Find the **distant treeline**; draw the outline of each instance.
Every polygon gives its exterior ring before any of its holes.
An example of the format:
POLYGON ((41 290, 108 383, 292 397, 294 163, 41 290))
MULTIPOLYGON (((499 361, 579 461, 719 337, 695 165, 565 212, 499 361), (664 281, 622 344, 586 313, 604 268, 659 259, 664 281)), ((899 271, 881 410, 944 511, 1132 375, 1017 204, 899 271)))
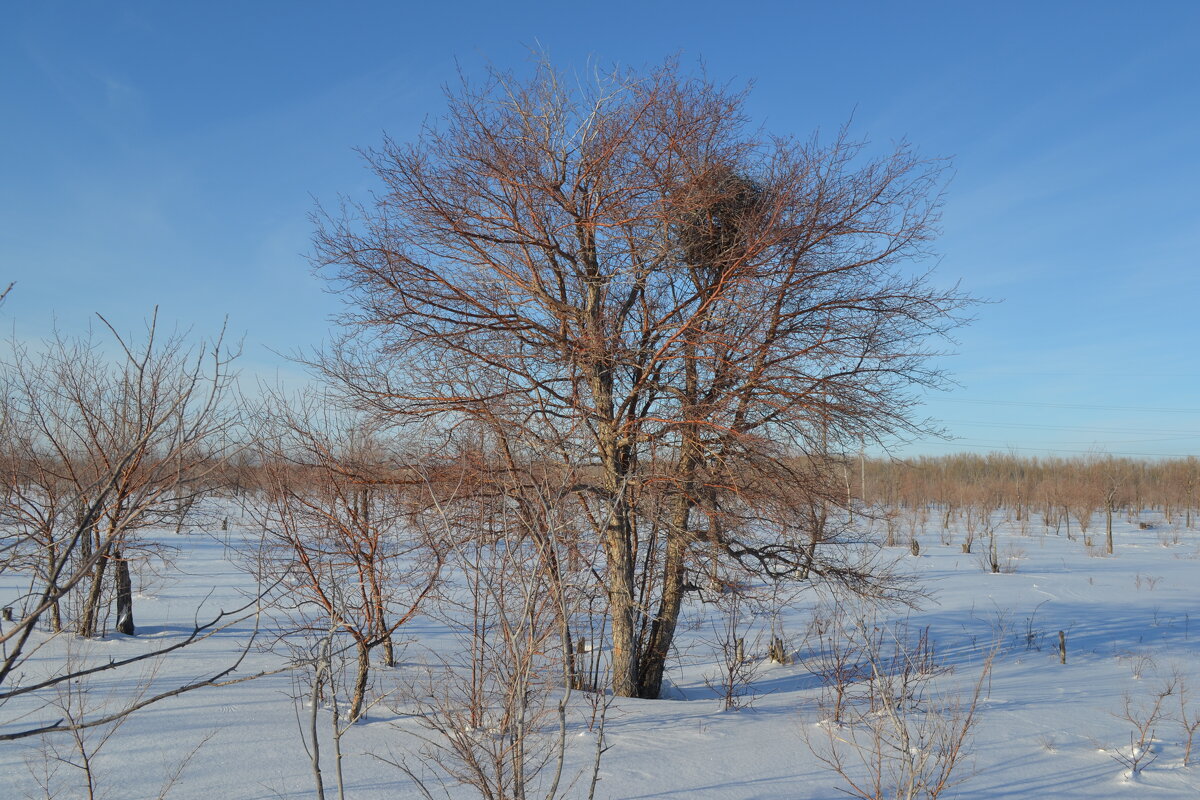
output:
MULTIPOLYGON (((1142 460, 1101 455, 1070 458, 1017 456, 1009 454, 958 454, 899 459, 857 458, 833 459, 832 484, 842 486, 828 493, 869 505, 902 510, 934 506, 944 509, 982 508, 1015 512, 1018 518, 1031 511, 1054 516, 1059 510, 1108 509, 1130 513, 1159 512, 1172 522, 1180 515, 1182 523, 1191 527, 1197 514, 1197 492, 1200 487, 1200 458, 1142 460)), ((461 482, 464 464, 444 463, 418 475, 412 468, 364 464, 357 479, 366 484, 408 486, 447 479, 461 482)), ((235 459, 213 470, 216 484, 236 493, 262 491, 262 463, 235 459)), ((292 465, 294 482, 301 485, 309 479, 304 466, 292 465)))
POLYGON ((868 504, 894 508, 917 508, 930 505, 945 508, 982 508, 1011 510, 1020 518, 1026 511, 1037 511, 1048 517, 1061 509, 1118 510, 1130 513, 1161 512, 1170 523, 1178 516, 1183 524, 1191 526, 1195 517, 1197 486, 1200 481, 1200 458, 1141 460, 1101 455, 1072 458, 1048 457, 1025 457, 1008 454, 959 454, 935 457, 927 456, 904 459, 867 459, 861 462, 847 461, 843 473, 849 492, 868 504))

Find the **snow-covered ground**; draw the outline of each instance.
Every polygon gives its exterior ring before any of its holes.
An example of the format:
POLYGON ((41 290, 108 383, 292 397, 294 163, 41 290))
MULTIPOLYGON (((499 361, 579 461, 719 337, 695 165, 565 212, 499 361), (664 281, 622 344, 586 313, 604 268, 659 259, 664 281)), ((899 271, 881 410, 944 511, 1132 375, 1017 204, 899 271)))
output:
MULTIPOLYGON (((1158 515, 1115 521, 1115 555, 1046 531, 1035 518, 1023 536, 1015 521, 1000 525, 999 552, 1013 554, 1014 573, 989 574, 977 556, 961 553, 962 531, 943 545, 936 513, 919 536, 920 556, 911 556, 906 547, 887 550, 931 595, 919 610, 888 612, 882 619, 907 617, 910 632, 928 628, 941 663, 952 669, 933 679, 937 695, 969 695, 996 635, 1003 637, 979 703, 978 725, 959 787, 943 796, 997 800, 1004 798, 1194 798, 1200 795, 1200 765, 1182 767, 1184 739, 1178 691, 1165 698, 1152 740, 1156 759, 1133 778, 1115 756, 1128 752, 1133 725, 1121 717, 1127 700, 1136 715, 1176 671, 1196 698, 1187 710, 1200 717, 1200 622, 1189 619, 1200 592, 1200 533, 1169 525, 1158 515), (1059 664, 1059 630, 1067 634, 1067 664, 1059 664)), ((597 798, 839 798, 839 779, 813 756, 805 740, 822 741, 821 680, 814 672, 814 636, 805 636, 820 597, 804 592, 776 623, 799 658, 787 666, 765 661, 767 617, 747 621, 747 656, 759 660, 745 708, 725 712, 710 684, 718 672, 712 607, 691 609, 661 701, 615 700, 608 714, 597 798)), ((93 765, 101 797, 156 798, 165 775, 203 741, 168 797, 200 799, 310 797, 314 794, 300 723, 308 724, 293 675, 280 673, 235 686, 201 689, 134 713, 99 750, 93 765)), ((61 636, 44 646, 27 666, 28 672, 56 669, 69 649, 117 659, 186 635, 196 618, 241 605, 250 580, 222 536, 237 541, 238 530, 227 533, 160 534, 179 549, 173 568, 141 588, 134 605, 139 635, 80 643, 61 636)), ((347 797, 356 799, 421 797, 408 778, 384 760, 415 752, 413 721, 403 708, 379 702, 342 740, 347 797)), ((47 796, 37 783, 48 774, 58 797, 82 797, 79 768, 53 758, 73 759, 67 738, 0 743, 0 799, 47 796)), ((170 656, 144 675, 163 687, 212 674, 232 662, 252 631, 248 621, 170 656)), ((420 675, 423 654, 453 644, 444 627, 423 616, 400 630, 408 642, 400 667, 375 673, 379 692, 420 675)), ((594 754, 594 735, 584 723, 587 696, 576 692, 568 737, 572 775, 583 771, 594 754)), ((121 682, 101 672, 82 698, 60 697, 92 709, 129 694, 133 682, 127 670, 121 682)), ((29 700, 0 705, 0 721, 8 730, 54 716, 43 707, 38 717, 25 717, 29 700)), ((279 655, 254 649, 239 673, 278 666, 279 655)), ((20 592, 15 576, 0 577, 0 600, 20 592)), ((333 784, 329 741, 324 748, 326 783, 333 784)), ((1102 518, 1092 531, 1094 546, 1103 544, 1102 518)), ((472 797, 465 788, 451 786, 451 797, 472 797)), ((586 779, 573 789, 586 797, 586 779)), ((1200 734, 1193 759, 1200 762, 1200 734)))

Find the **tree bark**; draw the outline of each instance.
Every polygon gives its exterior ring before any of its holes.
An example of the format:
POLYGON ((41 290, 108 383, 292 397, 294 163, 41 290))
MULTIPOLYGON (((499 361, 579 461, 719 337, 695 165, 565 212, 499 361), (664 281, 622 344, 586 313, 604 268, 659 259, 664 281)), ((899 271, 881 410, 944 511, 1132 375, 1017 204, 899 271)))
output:
POLYGON ((1113 554, 1114 550, 1113 541, 1113 537, 1112 518, 1114 501, 1111 494, 1106 503, 1106 550, 1107 554, 1113 554))

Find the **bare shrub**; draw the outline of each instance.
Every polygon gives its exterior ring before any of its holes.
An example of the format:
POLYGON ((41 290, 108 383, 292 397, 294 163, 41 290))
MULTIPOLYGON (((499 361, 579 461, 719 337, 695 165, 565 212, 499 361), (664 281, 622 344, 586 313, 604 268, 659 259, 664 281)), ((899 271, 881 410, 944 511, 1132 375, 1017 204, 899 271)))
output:
POLYGON ((1135 589, 1140 591, 1144 588, 1149 591, 1153 591, 1161 580, 1161 576, 1154 576, 1144 575, 1139 572, 1135 574, 1135 589))
POLYGON ((1127 776, 1132 777, 1137 775, 1160 756, 1153 746, 1156 729, 1164 720, 1167 712, 1163 704, 1177 691, 1177 682, 1174 677, 1163 682, 1148 698, 1136 699, 1128 693, 1124 695, 1121 710, 1113 715, 1132 726, 1129 748, 1118 749, 1111 754, 1114 759, 1128 768, 1127 776))
MULTIPOLYGON (((340 413, 315 396, 289 404, 277 397, 270 399, 260 421, 258 437, 266 497, 258 510, 263 536, 255 568, 279 584, 271 598, 277 607, 290 615, 294 633, 323 635, 331 627, 352 640, 356 655, 348 707, 351 720, 361 716, 367 697, 372 655, 379 653, 383 667, 395 666, 394 636, 418 611, 438 582, 443 559, 442 546, 412 521, 412 507, 404 493, 405 457, 395 441, 355 414, 340 413)), ((303 664, 309 657, 301 652, 295 659, 303 664)))
POLYGON ((852 687, 870 675, 868 664, 864 663, 863 644, 851 631, 846 628, 844 615, 838 612, 835 606, 826 606, 815 609, 808 631, 808 643, 814 652, 805 662, 806 669, 818 676, 827 690, 822 705, 822 713, 834 724, 841 724, 849 703, 852 687))
POLYGON ((900 521, 901 511, 894 509, 886 509, 881 513, 885 524, 886 537, 885 535, 884 547, 894 547, 899 545, 898 535, 900 528, 900 521))
POLYGON ((978 705, 992 664, 989 654, 970 693, 963 698, 938 693, 931 679, 945 671, 937 662, 926 630, 912 639, 905 625, 883 629, 858 625, 862 646, 861 652, 870 673, 866 694, 859 703, 852 704, 843 724, 837 724, 823 712, 822 733, 805 733, 808 747, 818 759, 842 779, 841 792, 866 800, 936 798, 964 781, 961 771, 969 752, 972 733, 978 721, 978 705))
POLYGON ((983 571, 995 574, 1003 573, 1010 574, 1017 572, 1019 561, 1027 556, 1026 550, 1012 543, 1006 543, 1002 548, 998 547, 996 536, 992 535, 987 538, 988 544, 987 549, 977 554, 976 560, 983 571))
POLYGON ((1185 768, 1190 765, 1195 734, 1200 728, 1200 714, 1193 705, 1191 699, 1191 691, 1185 676, 1180 670, 1176 669, 1173 674, 1173 678, 1176 688, 1176 695, 1178 702, 1178 715, 1176 719, 1182 729, 1184 736, 1184 753, 1182 759, 1182 764, 1185 768))
POLYGON ((1181 531, 1176 527, 1172 527, 1168 529, 1157 532, 1157 538, 1161 546, 1166 547, 1174 546, 1180 544, 1182 537, 1181 531))
POLYGON ((1048 529, 1053 527, 1055 535, 1060 535, 1064 515, 1064 511, 1062 507, 1053 503, 1047 502, 1044 507, 1042 513, 1043 524, 1048 529))
MULTIPOLYGON (((400 688, 399 700, 421 730, 402 729, 413 748, 375 755, 406 774, 428 798, 434 785, 457 784, 488 800, 521 800, 531 795, 553 800, 566 794, 580 780, 586 780, 589 798, 594 791, 605 743, 605 721, 611 696, 597 690, 585 704, 572 702, 582 681, 569 627, 588 607, 587 567, 582 563, 571 573, 575 518, 568 510, 569 486, 549 476, 539 484, 499 470, 486 475, 497 491, 482 494, 426 480, 429 502, 425 524, 440 527, 454 580, 446 582, 431 612, 451 630, 460 645, 456 654, 430 654, 424 676, 400 688), (591 769, 575 776, 565 774, 566 754, 577 738, 568 735, 572 717, 589 731, 595 746, 591 769)), ((607 676, 601 670, 591 678, 597 683, 607 676)), ((463 482, 481 479, 477 474, 463 476, 463 482)))
POLYGON ((1025 630, 1023 636, 1026 651, 1041 651, 1045 635, 1045 632, 1036 626, 1036 617, 1038 610, 1048 601, 1043 601, 1037 605, 1026 619, 1025 630))
POLYGON ((1090 500, 1080 500, 1077 504, 1072 507, 1071 511, 1077 522, 1080 532, 1087 538, 1095 508, 1090 500))
POLYGON ((717 693, 723 711, 733 711, 753 705, 754 696, 752 684, 762 665, 761 659, 755 654, 761 641, 761 634, 754 638, 747 646, 746 637, 749 627, 746 622, 745 611, 755 605, 755 598, 747 595, 747 590, 742 587, 733 587, 719 604, 719 614, 711 621, 712 643, 718 657, 716 674, 704 676, 705 684, 717 693))
POLYGON ((1157 668, 1153 657, 1148 653, 1143 653, 1132 651, 1121 651, 1114 654, 1117 661, 1126 665, 1130 671, 1131 677, 1136 680, 1141 680, 1143 676, 1157 668))
POLYGON ((978 512, 975 508, 968 506, 965 511, 964 522, 965 535, 961 547, 963 553, 968 554, 972 553, 973 546, 976 539, 979 525, 979 516, 978 512))
POLYGON ((939 540, 942 545, 947 546, 953 544, 953 531, 948 527, 941 527, 939 530, 939 540))
POLYGON ((1000 573, 1010 574, 1018 572, 1019 562, 1027 557, 1027 552, 1019 546, 1008 542, 999 552, 997 560, 1000 573))

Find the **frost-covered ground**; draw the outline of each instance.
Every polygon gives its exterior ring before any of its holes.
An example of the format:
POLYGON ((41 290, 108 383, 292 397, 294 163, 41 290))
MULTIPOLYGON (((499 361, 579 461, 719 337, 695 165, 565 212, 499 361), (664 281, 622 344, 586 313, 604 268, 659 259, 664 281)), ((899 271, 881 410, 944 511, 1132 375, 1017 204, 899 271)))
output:
MULTIPOLYGON (((1145 513, 1150 531, 1123 517, 1116 522, 1116 552, 1111 558, 1032 523, 1023 537, 1016 522, 1002 525, 999 550, 1020 549, 1013 573, 984 573, 978 556, 961 553, 962 531, 943 545, 935 514, 919 536, 921 555, 912 557, 906 547, 888 550, 932 595, 922 608, 905 614, 913 632, 928 625, 940 661, 954 670, 935 679, 938 694, 969 693, 997 631, 1004 637, 979 705, 979 722, 963 784, 947 795, 992 800, 1004 798, 1194 798, 1200 795, 1200 765, 1184 768, 1178 695, 1167 697, 1153 737, 1157 759, 1133 779, 1113 756, 1129 748, 1131 724, 1119 717, 1127 697, 1135 709, 1151 699, 1176 670, 1197 697, 1191 711, 1200 715, 1200 621, 1189 619, 1200 593, 1200 535, 1145 513), (1058 663, 1057 631, 1067 634, 1068 664, 1058 663)), ((717 673, 709 609, 693 609, 669 675, 668 700, 616 700, 609 713, 597 798, 839 798, 838 779, 811 755, 804 736, 819 740, 821 681, 811 672, 813 640, 805 638, 818 597, 802 593, 777 622, 799 657, 794 665, 767 663, 754 626, 770 625, 765 617, 750 622, 747 654, 760 660, 746 708, 725 712, 708 684, 717 673)), ((307 710, 295 702, 294 678, 283 672, 240 685, 196 691, 152 706, 132 716, 100 750, 93 763, 102 797, 155 798, 167 772, 205 739, 168 797, 210 800, 312 796, 312 782, 298 721, 307 710)), ((56 638, 39 651, 28 670, 55 669, 69 647, 116 659, 185 635, 196 617, 240 605, 249 581, 218 534, 160 535, 180 549, 173 569, 140 589, 135 606, 139 635, 82 643, 56 638)), ((420 797, 403 773, 380 759, 413 752, 412 719, 401 709, 379 703, 343 739, 345 777, 350 799, 420 797)), ((37 739, 0 744, 0 799, 45 796, 35 778, 50 769, 59 797, 82 797, 77 768, 53 760, 53 751, 37 739)), ((151 679, 163 687, 216 672, 232 661, 250 634, 249 622, 172 655, 158 665, 151 679)), ((422 617, 400 631, 409 643, 400 667, 376 673, 380 691, 420 674, 424 653, 454 646, 442 626, 422 617)), ((580 715, 571 717, 569 766, 578 773, 592 757, 594 741, 580 715)), ((105 673, 93 680, 81 702, 92 709, 128 694, 130 686, 105 673)), ((8 730, 42 717, 21 717, 30 706, 14 701, 0 708, 8 730)), ((247 657, 242 673, 278 666, 279 656, 255 650, 247 657)), ((0 600, 18 594, 16 581, 5 577, 0 600)), ((1092 526, 1093 544, 1103 541, 1102 520, 1092 526)), ((64 759, 73 758, 65 738, 55 738, 64 759)), ((451 797, 471 797, 462 787, 451 789, 451 797)), ((326 782, 333 783, 326 741, 326 782)), ((586 708, 586 696, 575 694, 578 709, 586 708)))

